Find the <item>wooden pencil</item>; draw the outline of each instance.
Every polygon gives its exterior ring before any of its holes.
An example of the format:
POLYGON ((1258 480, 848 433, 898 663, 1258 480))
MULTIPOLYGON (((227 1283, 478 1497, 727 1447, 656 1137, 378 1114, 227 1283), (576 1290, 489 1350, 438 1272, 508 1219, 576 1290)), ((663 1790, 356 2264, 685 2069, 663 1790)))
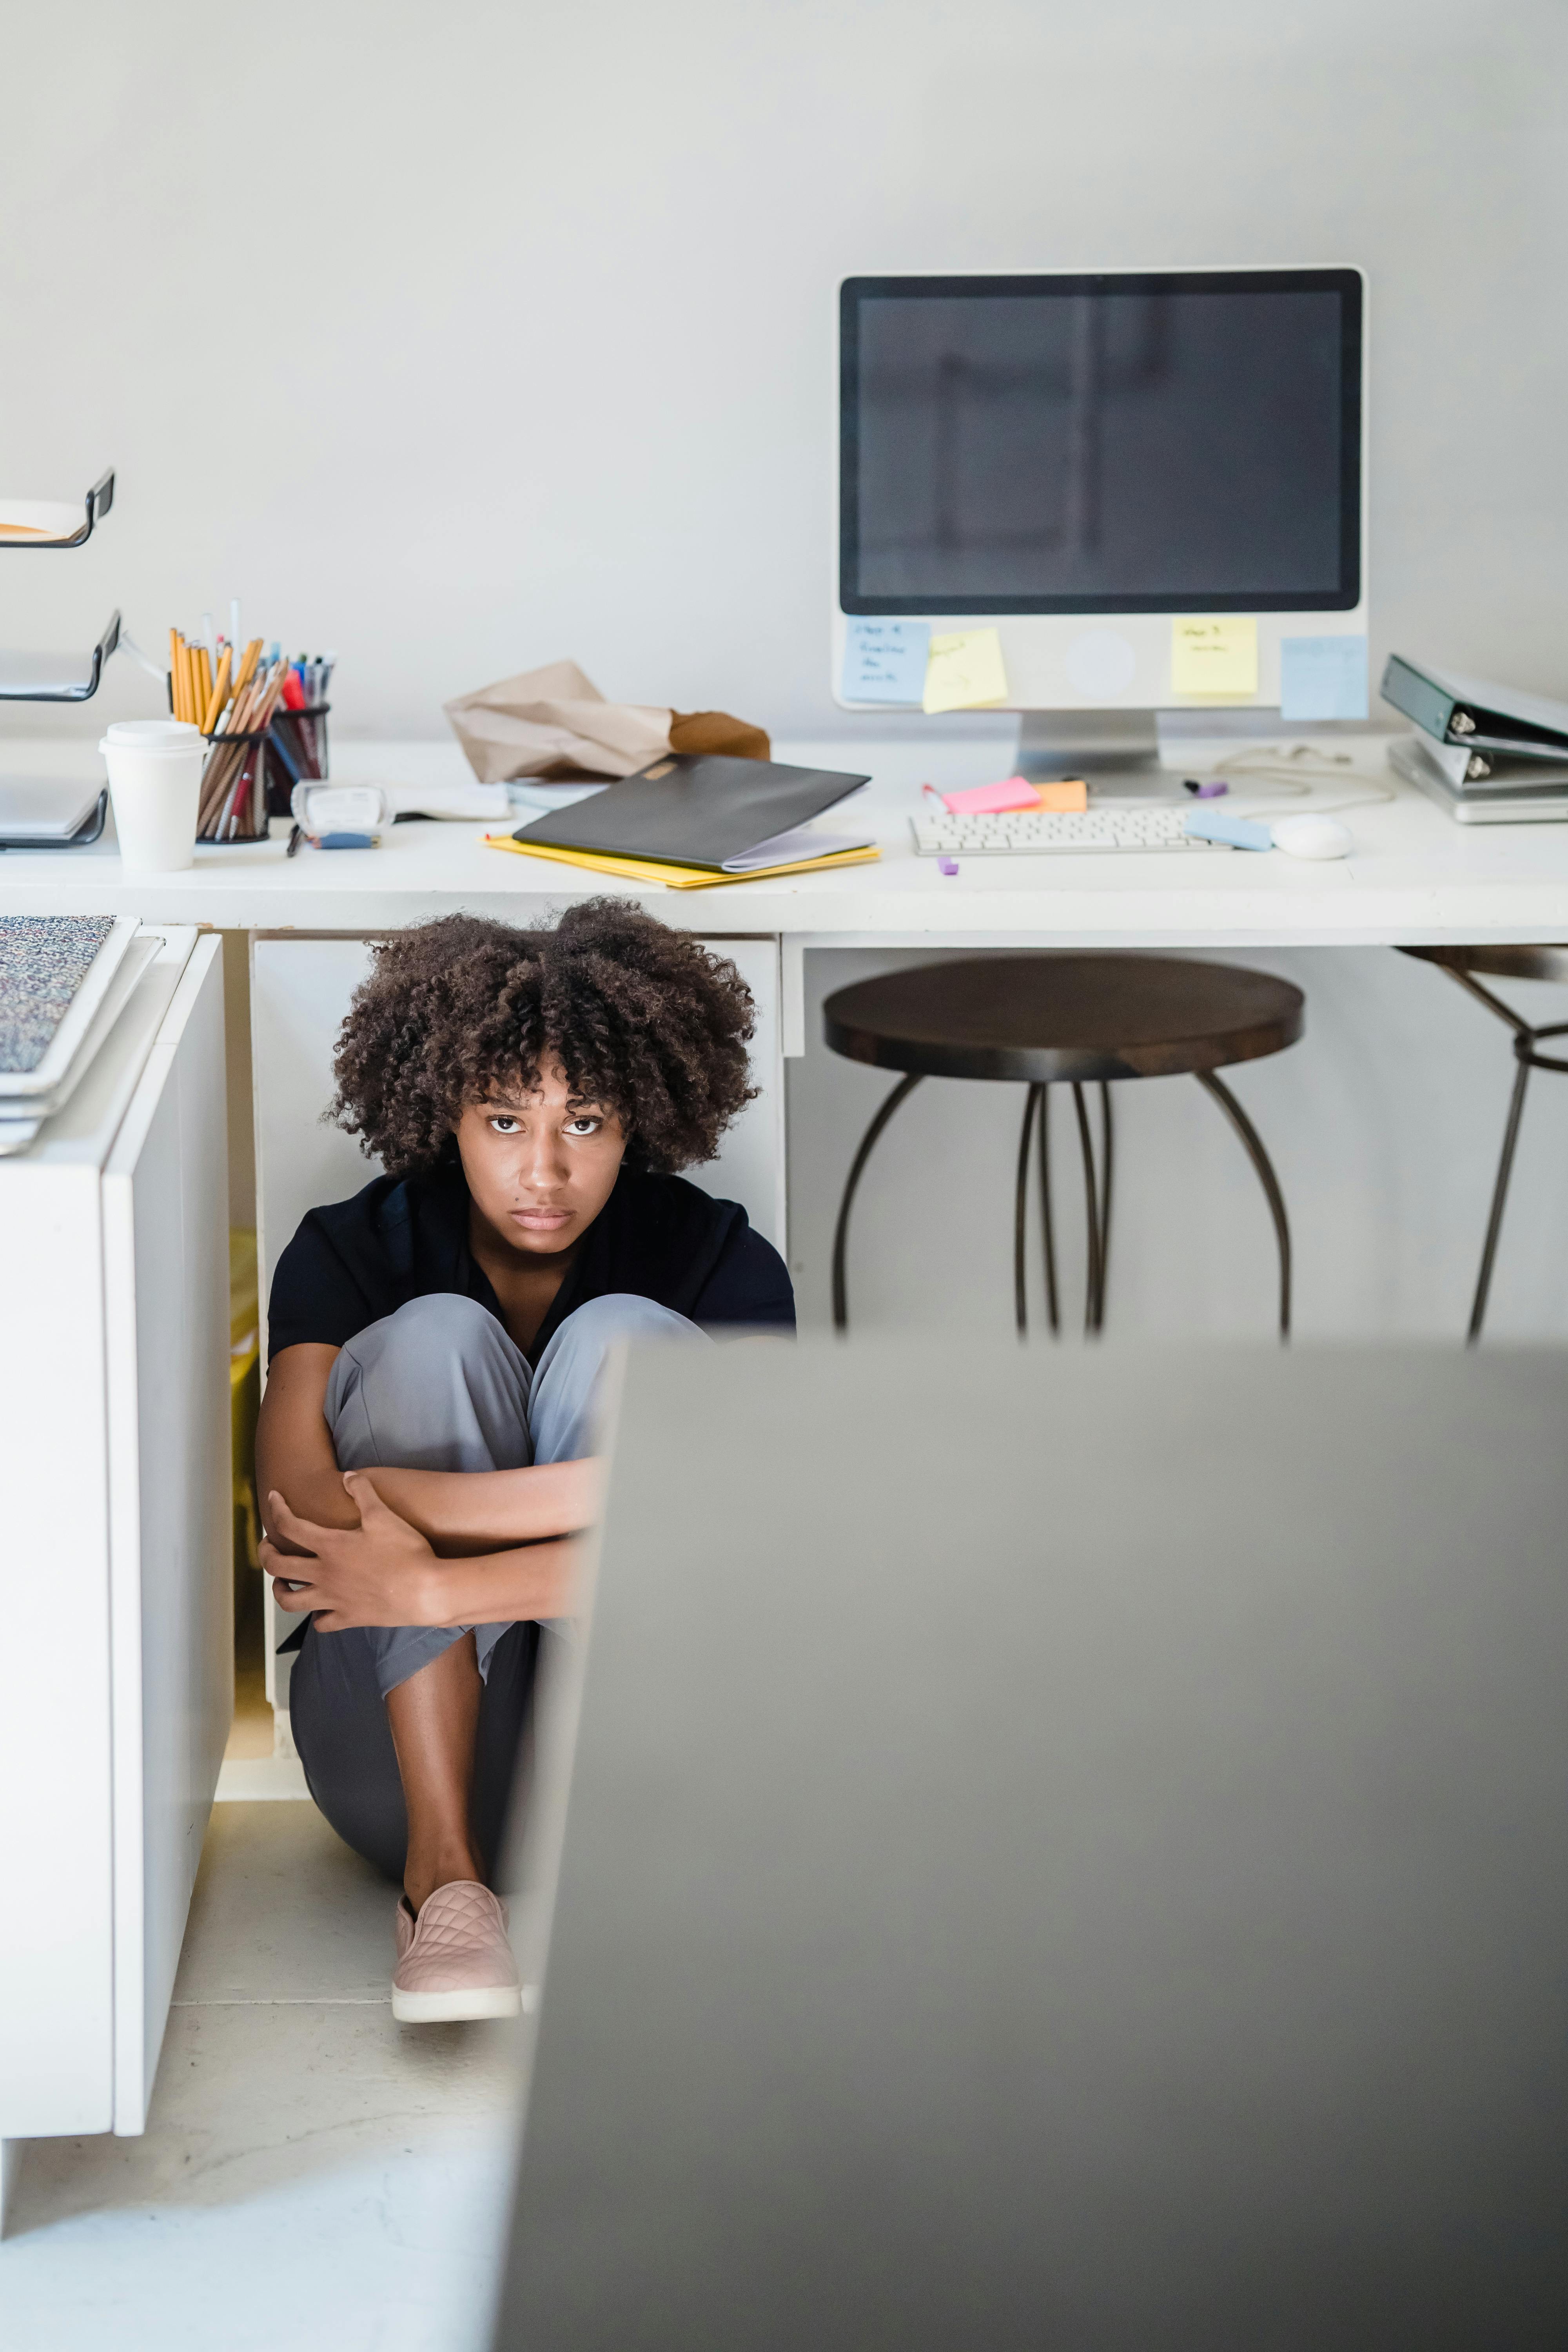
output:
POLYGON ((197 820, 197 837, 207 837, 210 825, 223 797, 223 777, 226 771, 227 761, 221 751, 215 751, 209 759, 202 781, 202 793, 197 820))
POLYGON ((220 840, 229 837, 232 826, 235 803, 240 789, 245 762, 242 759, 225 798, 215 828, 215 836, 220 840))
POLYGON ((233 774, 237 751, 243 757, 243 747, 226 740, 214 747, 203 773, 197 827, 198 835, 204 835, 221 806, 233 774))
POLYGON ((262 648, 262 640, 258 637, 249 641, 245 648, 235 683, 236 696, 251 683, 262 648))
POLYGON ((242 832, 241 810, 247 811, 243 832, 254 836, 261 827, 250 805, 255 800, 263 745, 256 739, 265 726, 273 698, 263 681, 256 681, 233 706, 228 737, 223 739, 209 778, 205 778, 198 825, 204 838, 236 839, 242 832))
POLYGON ((210 736, 216 728, 218 718, 227 699, 232 659, 232 649, 226 649, 221 658, 217 675, 205 716, 203 732, 210 736))

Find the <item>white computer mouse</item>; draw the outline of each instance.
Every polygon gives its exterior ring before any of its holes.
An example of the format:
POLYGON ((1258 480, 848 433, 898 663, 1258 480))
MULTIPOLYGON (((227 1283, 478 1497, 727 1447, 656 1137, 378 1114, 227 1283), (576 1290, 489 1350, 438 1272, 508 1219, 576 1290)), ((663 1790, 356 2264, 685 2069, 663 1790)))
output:
POLYGON ((1353 838, 1348 828, 1327 814, 1302 814, 1276 819, 1272 825, 1273 842, 1278 848, 1293 857, 1318 860, 1338 859, 1346 856, 1353 849, 1353 838))

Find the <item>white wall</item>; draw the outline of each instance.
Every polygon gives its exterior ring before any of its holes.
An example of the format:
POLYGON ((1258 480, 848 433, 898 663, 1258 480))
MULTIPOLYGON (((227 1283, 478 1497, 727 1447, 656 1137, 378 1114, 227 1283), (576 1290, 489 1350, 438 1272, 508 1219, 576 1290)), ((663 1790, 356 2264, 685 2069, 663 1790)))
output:
MULTIPOLYGON (((117 601, 143 643, 239 593, 247 625, 342 655, 336 709, 348 731, 439 735, 443 697, 568 651, 614 696, 731 708, 786 732, 826 732, 833 285, 848 270, 1355 260, 1373 273, 1374 657, 1393 644, 1568 692, 1561 582, 1568 519, 1560 397, 1568 376, 1563 114, 1568 17, 1557 0, 574 0, 567 7, 482 0, 286 0, 260 14, 168 0, 61 0, 6 11, 0 179, 0 492, 72 497, 112 460, 121 504, 79 556, 0 556, 0 642, 85 644, 117 601)), ((96 704, 42 722, 95 732, 104 717, 153 707, 153 685, 120 661, 96 704)))

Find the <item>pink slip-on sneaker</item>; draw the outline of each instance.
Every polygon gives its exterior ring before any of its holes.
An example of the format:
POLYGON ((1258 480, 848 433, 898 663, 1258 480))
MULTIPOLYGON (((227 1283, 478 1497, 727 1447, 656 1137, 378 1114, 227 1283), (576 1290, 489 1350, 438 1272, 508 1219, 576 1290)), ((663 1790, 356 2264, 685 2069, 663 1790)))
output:
POLYGON ((488 1888, 473 1881, 456 1881, 436 1889, 415 1916, 405 1897, 400 1901, 396 1916, 397 1960, 393 1978, 392 2006, 395 2018, 411 2023, 518 2016, 521 2012, 521 1984, 508 1937, 506 1908, 488 1888))

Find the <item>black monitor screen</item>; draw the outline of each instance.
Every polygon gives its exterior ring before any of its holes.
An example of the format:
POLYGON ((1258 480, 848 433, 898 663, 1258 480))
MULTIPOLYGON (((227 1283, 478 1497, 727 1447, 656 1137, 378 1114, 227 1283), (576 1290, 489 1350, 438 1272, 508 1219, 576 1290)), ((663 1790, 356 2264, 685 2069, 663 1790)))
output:
POLYGON ((841 292, 841 606, 847 614, 1017 614, 1353 609, 1360 597, 1361 277, 1350 269, 1152 276, 850 279, 841 292))

